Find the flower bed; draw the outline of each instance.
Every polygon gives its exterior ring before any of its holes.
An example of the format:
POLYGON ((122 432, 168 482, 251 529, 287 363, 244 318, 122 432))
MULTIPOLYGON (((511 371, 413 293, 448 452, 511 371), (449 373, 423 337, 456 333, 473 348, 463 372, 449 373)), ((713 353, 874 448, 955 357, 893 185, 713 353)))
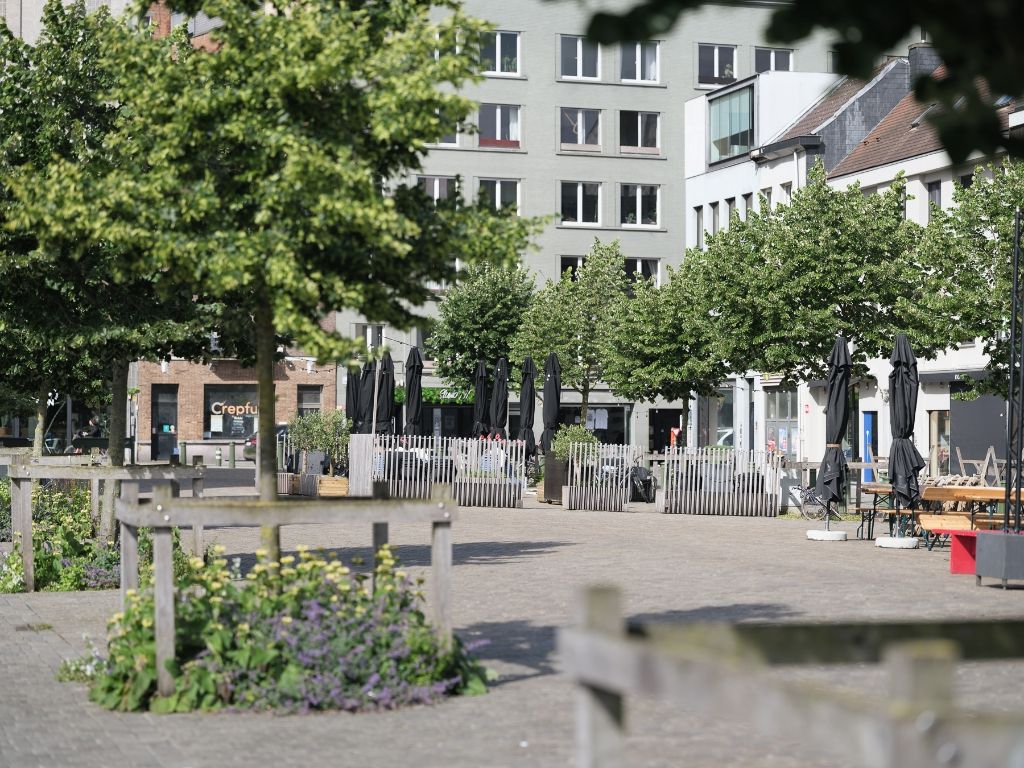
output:
POLYGON ((108 709, 170 711, 210 710, 223 708, 301 711, 328 709, 356 711, 432 702, 452 693, 485 691, 484 672, 457 639, 450 650, 441 645, 420 608, 422 596, 385 546, 378 552, 372 589, 367 574, 354 574, 340 562, 301 549, 298 560, 288 555, 279 563, 257 564, 244 580, 233 579, 224 559, 212 558, 208 566, 194 558, 187 573, 177 582, 175 694, 160 698, 156 692, 154 600, 150 590, 129 593, 124 613, 112 618, 106 660, 100 665, 91 687, 91 698, 108 709))

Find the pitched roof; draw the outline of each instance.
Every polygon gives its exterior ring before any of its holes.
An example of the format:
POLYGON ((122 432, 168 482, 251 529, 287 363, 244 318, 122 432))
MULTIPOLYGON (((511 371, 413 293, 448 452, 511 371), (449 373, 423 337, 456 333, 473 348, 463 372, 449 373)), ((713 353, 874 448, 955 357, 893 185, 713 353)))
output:
MULTIPOLYGON (((829 175, 831 179, 942 150, 943 146, 936 131, 927 119, 927 115, 936 105, 917 101, 913 92, 909 92, 886 116, 829 175)), ((996 111, 1003 129, 1007 131, 1009 114, 1014 108, 1013 101, 996 111)), ((941 78, 945 73, 945 67, 940 65, 931 76, 941 78)))

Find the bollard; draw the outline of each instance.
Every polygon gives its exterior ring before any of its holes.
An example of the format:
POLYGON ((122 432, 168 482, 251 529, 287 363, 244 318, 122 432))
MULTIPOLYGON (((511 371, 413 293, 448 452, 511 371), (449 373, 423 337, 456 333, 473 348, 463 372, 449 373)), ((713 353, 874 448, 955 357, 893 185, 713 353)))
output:
POLYGON ((229 445, 229 468, 234 469, 236 468, 236 444, 233 440, 229 445))
POLYGON ((217 447, 215 453, 215 459, 218 467, 222 466, 223 462, 222 449, 221 447, 217 447))
POLYGON ((182 440, 179 444, 179 458, 180 462, 183 466, 187 466, 188 462, 187 453, 187 445, 186 441, 182 440))

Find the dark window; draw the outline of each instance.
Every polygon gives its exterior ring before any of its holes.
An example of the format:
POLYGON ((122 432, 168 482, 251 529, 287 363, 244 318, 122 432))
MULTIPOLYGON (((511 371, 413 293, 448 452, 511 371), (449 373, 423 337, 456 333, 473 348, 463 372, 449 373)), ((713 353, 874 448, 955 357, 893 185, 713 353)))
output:
POLYGON ((582 145, 599 146, 599 135, 600 111, 596 110, 572 108, 562 108, 560 112, 561 116, 560 126, 561 144, 566 145, 582 145))
POLYGON ((752 193, 747 193, 742 196, 744 208, 742 215, 745 221, 753 207, 753 197, 752 193))
POLYGON ((258 416, 258 387, 254 384, 237 384, 233 385, 204 385, 204 438, 241 439, 255 433, 258 416))
POLYGON ((700 44, 698 48, 698 85, 722 85, 734 82, 736 78, 735 63, 735 46, 700 44))
POLYGON ((627 275, 632 281, 647 280, 652 280, 657 284, 659 280, 659 259, 630 258, 626 258, 625 270, 627 275))
POLYGON ((355 339, 363 341, 368 347, 375 348, 383 345, 384 324, 356 324, 355 329, 355 339))
POLYGON ((585 261, 585 257, 579 256, 562 256, 560 259, 560 276, 564 278, 567 271, 570 273, 569 277, 573 280, 577 279, 579 270, 585 261))
POLYGON ((959 179, 960 185, 964 188, 969 188, 973 185, 974 175, 973 173, 968 173, 960 176, 959 179))
POLYGON ((481 104, 479 111, 479 146, 487 146, 516 148, 520 147, 519 116, 519 107, 513 105, 481 104))
POLYGON ((595 78, 599 77, 598 68, 599 49, 597 44, 582 37, 562 35, 561 40, 561 77, 566 78, 595 78))
POLYGON ((480 199, 497 209, 510 206, 518 211, 518 181, 505 179, 481 179, 480 184, 480 199))
POLYGON ((777 49, 757 48, 755 51, 755 72, 760 73, 767 71, 789 71, 791 68, 791 51, 784 49, 777 49))
POLYGON ((695 217, 696 247, 702 249, 704 246, 704 235, 703 206, 694 207, 695 217))
POLYGON ((942 202, 941 199, 941 182, 937 180, 927 183, 927 193, 929 206, 928 211, 929 222, 932 217, 933 206, 941 209, 942 202))
POLYGON ((712 215, 712 219, 710 233, 713 235, 718 233, 720 224, 719 217, 719 204, 715 202, 710 204, 712 215))
POLYGON ((297 410, 299 415, 304 415, 319 412, 322 406, 322 387, 311 385, 299 385, 297 388, 297 410))
POLYGON ((512 32, 492 32, 483 34, 481 44, 481 60, 484 72, 490 74, 518 74, 518 33, 512 32))
POLYGON ((624 81, 637 81, 658 82, 658 42, 648 41, 635 43, 622 43, 620 47, 621 62, 620 79, 624 81))
POLYGON ((659 113, 643 112, 625 110, 620 112, 620 127, 619 143, 622 148, 635 148, 658 149, 659 129, 658 131, 659 113))
POLYGON ((563 223, 584 223, 595 224, 599 223, 599 212, 600 184, 583 182, 561 182, 561 210, 563 223))

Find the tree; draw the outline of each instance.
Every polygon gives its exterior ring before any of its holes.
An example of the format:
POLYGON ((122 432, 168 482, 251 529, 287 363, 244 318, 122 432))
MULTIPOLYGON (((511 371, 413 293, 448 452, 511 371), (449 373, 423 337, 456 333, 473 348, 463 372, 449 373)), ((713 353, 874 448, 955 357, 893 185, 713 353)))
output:
POLYGON ((590 394, 603 377, 603 363, 601 343, 602 325, 607 319, 609 305, 626 292, 628 285, 625 273, 625 260, 617 240, 607 246, 596 240, 575 278, 567 271, 558 282, 549 280, 535 296, 525 321, 512 343, 513 359, 520 360, 529 354, 537 361, 544 360, 551 351, 557 354, 562 367, 562 385, 580 392, 581 398, 581 423, 586 423, 590 394))
MULTIPOLYGON (((119 67, 113 101, 129 104, 107 144, 120 163, 96 182, 70 168, 54 196, 58 209, 75 211, 91 242, 112 241, 125 256, 124 271, 161 274, 161 285, 205 293, 225 303, 228 323, 252 327, 259 390, 260 496, 266 500, 276 497, 273 366, 279 343, 289 341, 323 360, 350 361, 358 345, 319 324, 327 310, 352 308, 372 320, 406 328, 417 320, 415 309, 431 297, 428 284, 454 279, 454 256, 471 261, 521 244, 524 223, 474 206, 437 206, 416 187, 393 183, 417 171, 425 149, 468 115, 473 103, 457 92, 479 71, 479 38, 486 25, 464 16, 456 2, 431 3, 426 0, 256 4, 238 0, 208 0, 201 9, 224 22, 213 34, 217 52, 194 52, 183 37, 155 41, 145 32, 111 38, 107 56, 119 67), (451 12, 436 22, 429 14, 438 4, 451 12)), ((276 532, 264 531, 270 557, 277 557, 276 532)))
POLYGON ((686 256, 691 279, 700 283, 701 315, 713 318, 722 339, 720 349, 733 372, 756 370, 780 374, 792 381, 823 376, 835 336, 841 333, 851 341, 854 372, 864 374, 867 360, 889 356, 896 332, 907 332, 918 354, 927 357, 948 346, 948 318, 928 315, 917 310, 933 288, 930 265, 921 261, 923 255, 916 247, 923 230, 903 217, 905 186, 899 178, 885 194, 865 196, 857 185, 841 190, 828 186, 820 161, 810 173, 808 185, 794 193, 791 203, 770 209, 762 198, 762 214, 750 213, 746 222, 734 215, 727 230, 709 237, 707 251, 692 249, 686 256))
POLYGON ((428 342, 428 347, 435 362, 437 374, 454 388, 471 389, 477 360, 495 361, 500 357, 512 358, 511 343, 529 309, 534 290, 534 278, 527 270, 519 266, 492 265, 485 263, 469 267, 456 283, 447 290, 439 306, 439 315, 428 342))
MULTIPOLYGON (((1024 26, 1024 4, 1017 2, 989 2, 972 4, 968 9, 958 0, 907 0, 898 4, 885 0, 796 0, 777 4, 766 32, 767 40, 791 46, 820 28, 833 34, 837 72, 866 80, 875 64, 905 40, 920 38, 922 29, 947 67, 945 76, 939 81, 923 75, 914 85, 919 101, 941 105, 928 116, 954 162, 962 162, 974 149, 989 156, 1005 146, 1013 156, 1024 156, 1024 140, 1004 137, 996 113, 995 100, 1002 95, 1016 96, 1024 92, 1024 50, 1019 44, 1017 31, 1024 26)), ((600 43, 649 39, 665 33, 688 12, 708 4, 711 0, 641 0, 625 13, 596 13, 591 20, 587 35, 600 43)))

